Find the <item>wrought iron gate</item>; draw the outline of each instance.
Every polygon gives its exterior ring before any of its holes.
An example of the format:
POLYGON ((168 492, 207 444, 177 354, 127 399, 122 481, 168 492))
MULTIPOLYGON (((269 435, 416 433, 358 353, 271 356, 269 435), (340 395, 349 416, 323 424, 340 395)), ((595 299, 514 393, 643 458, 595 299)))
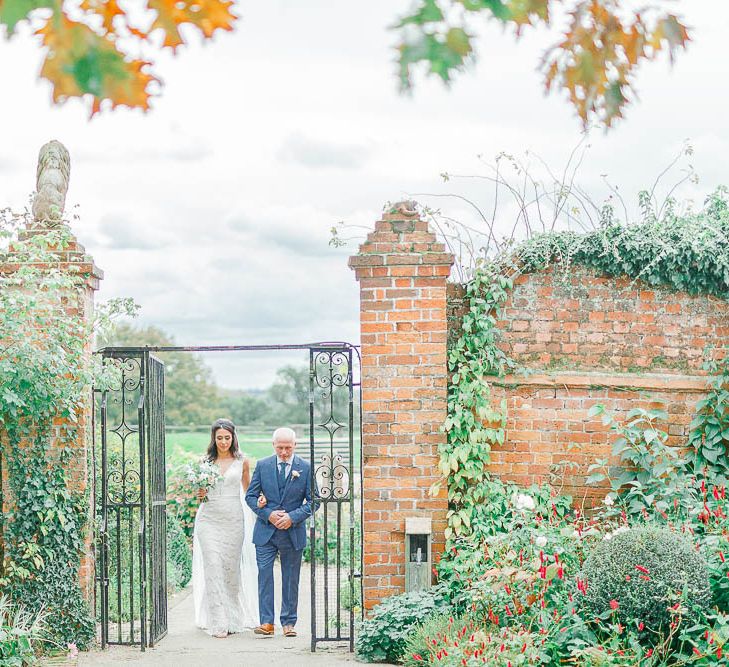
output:
POLYGON ((353 651, 356 615, 362 615, 362 493, 359 379, 359 356, 357 348, 345 342, 292 345, 108 348, 100 351, 105 357, 117 360, 123 372, 121 384, 114 389, 95 392, 94 444, 97 576, 97 605, 102 648, 110 644, 152 646, 167 633, 166 560, 166 501, 164 394, 164 367, 152 352, 191 352, 300 350, 309 354, 309 451, 312 474, 314 517, 310 522, 311 620, 311 651, 321 642, 346 642, 353 651))
POLYGON ((143 650, 153 645, 167 633, 166 554, 166 502, 164 400, 164 365, 145 348, 108 348, 101 351, 105 358, 117 360, 122 372, 119 386, 95 392, 94 457, 94 492, 96 523, 96 599, 102 649, 109 644, 139 645, 143 650))
POLYGON ((350 650, 354 650, 355 615, 362 612, 362 510, 361 439, 359 431, 359 400, 355 400, 355 348, 346 344, 310 346, 310 383, 309 402, 310 424, 310 455, 315 516, 310 524, 311 580, 311 650, 315 651, 317 643, 329 641, 348 642, 350 650))

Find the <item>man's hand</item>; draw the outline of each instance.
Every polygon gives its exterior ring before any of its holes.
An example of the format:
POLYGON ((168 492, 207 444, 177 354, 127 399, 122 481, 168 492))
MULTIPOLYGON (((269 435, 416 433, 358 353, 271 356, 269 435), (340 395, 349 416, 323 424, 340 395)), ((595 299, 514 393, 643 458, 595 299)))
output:
POLYGON ((284 512, 279 512, 279 518, 274 524, 277 529, 285 530, 290 528, 292 525, 292 521, 288 513, 284 512))
POLYGON ((268 519, 270 523, 277 527, 276 525, 286 513, 282 510, 273 510, 270 515, 268 519))

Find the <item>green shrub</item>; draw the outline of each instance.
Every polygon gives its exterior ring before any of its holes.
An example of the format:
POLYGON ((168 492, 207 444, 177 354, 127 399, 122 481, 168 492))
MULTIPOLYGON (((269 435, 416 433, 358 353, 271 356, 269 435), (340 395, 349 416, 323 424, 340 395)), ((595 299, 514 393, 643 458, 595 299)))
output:
POLYGON ((429 664, 429 655, 433 646, 437 645, 442 637, 451 633, 453 627, 459 627, 467 622, 466 620, 455 619, 447 614, 436 613, 428 618, 411 630, 406 642, 402 662, 407 667, 421 667, 425 664, 429 664))
POLYGON ((711 605, 711 593, 706 562, 681 535, 651 525, 614 534, 611 538, 600 543, 585 562, 580 577, 586 584, 586 590, 581 598, 583 610, 591 617, 614 614, 616 620, 623 624, 643 623, 646 632, 665 632, 674 616, 679 612, 688 623, 694 623, 711 605), (670 608, 680 601, 681 605, 675 610, 670 608))
POLYGON ((406 642, 414 627, 423 622, 432 615, 448 613, 450 607, 445 587, 437 586, 425 591, 398 595, 387 598, 373 609, 372 613, 362 624, 357 638, 356 651, 358 657, 367 662, 398 662, 402 659, 406 646, 406 642))
POLYGON ((41 641, 41 637, 44 629, 42 613, 25 611, 22 606, 12 604, 7 596, 1 595, 0 600, 0 665, 11 667, 21 667, 36 664, 36 650, 41 641))
POLYGON ((174 590, 178 590, 185 587, 190 581, 192 574, 192 558, 191 549, 180 522, 174 512, 167 515, 167 558, 168 586, 174 590))

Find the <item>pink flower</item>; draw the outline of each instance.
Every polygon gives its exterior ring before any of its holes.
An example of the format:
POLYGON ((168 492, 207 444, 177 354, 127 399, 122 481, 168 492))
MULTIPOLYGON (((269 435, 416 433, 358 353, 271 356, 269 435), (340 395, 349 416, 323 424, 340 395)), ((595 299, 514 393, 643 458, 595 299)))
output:
POLYGON ((613 599, 609 603, 612 610, 617 610, 619 606, 619 604, 617 600, 613 599))
POLYGON ((77 645, 74 643, 68 643, 67 647, 68 649, 68 658, 73 659, 77 657, 79 652, 77 645))

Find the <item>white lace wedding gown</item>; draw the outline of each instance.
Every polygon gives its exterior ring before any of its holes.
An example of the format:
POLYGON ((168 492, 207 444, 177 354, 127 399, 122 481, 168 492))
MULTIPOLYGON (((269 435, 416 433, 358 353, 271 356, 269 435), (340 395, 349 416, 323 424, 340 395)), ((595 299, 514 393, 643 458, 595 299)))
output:
POLYGON ((201 503, 195 518, 193 541, 193 571, 192 575, 196 625, 211 635, 222 632, 238 632, 258 625, 257 570, 252 534, 254 515, 244 502, 241 482, 242 460, 236 460, 227 469, 222 480, 208 492, 206 501, 201 503))

